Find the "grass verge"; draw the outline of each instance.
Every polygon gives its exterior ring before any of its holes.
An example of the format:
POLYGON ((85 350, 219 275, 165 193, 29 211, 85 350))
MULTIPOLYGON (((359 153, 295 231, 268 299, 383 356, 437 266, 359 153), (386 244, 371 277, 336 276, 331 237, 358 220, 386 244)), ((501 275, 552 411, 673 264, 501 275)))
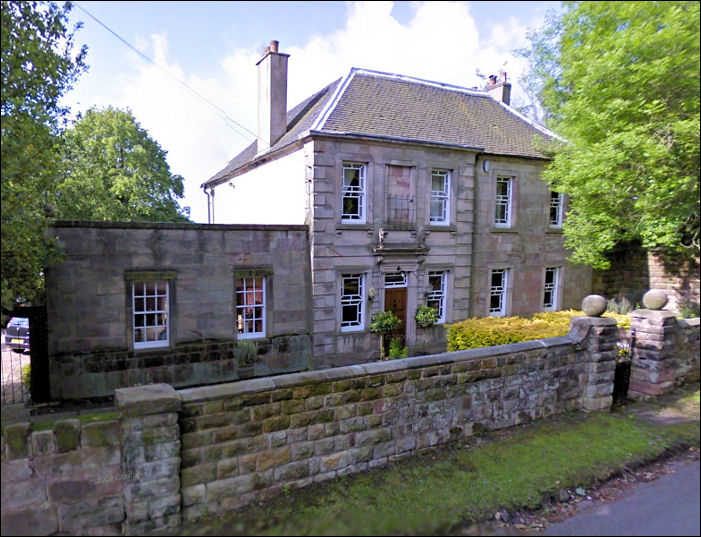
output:
POLYGON ((653 460, 672 450, 699 444, 699 389, 697 384, 675 399, 674 404, 697 409, 695 420, 662 425, 653 423, 626 409, 610 413, 571 413, 526 426, 489 434, 466 445, 455 446, 355 476, 347 476, 326 484, 290 491, 265 504, 252 506, 229 516, 211 518, 198 525, 179 528, 179 534, 186 535, 408 535, 443 533, 460 524, 484 520, 500 509, 535 508, 562 489, 597 484, 629 467, 653 460))

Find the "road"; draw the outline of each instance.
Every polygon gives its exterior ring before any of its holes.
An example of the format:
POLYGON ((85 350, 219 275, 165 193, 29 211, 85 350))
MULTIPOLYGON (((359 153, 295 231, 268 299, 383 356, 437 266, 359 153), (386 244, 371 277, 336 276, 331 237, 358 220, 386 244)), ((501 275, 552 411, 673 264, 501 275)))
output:
POLYGON ((581 508, 579 512, 572 517, 563 521, 550 524, 542 534, 547 535, 571 536, 575 535, 602 536, 644 535, 653 536, 697 536, 701 534, 699 505, 700 505, 701 468, 698 460, 678 460, 671 463, 669 467, 670 473, 663 475, 654 481, 636 484, 625 496, 615 501, 591 503, 581 508))

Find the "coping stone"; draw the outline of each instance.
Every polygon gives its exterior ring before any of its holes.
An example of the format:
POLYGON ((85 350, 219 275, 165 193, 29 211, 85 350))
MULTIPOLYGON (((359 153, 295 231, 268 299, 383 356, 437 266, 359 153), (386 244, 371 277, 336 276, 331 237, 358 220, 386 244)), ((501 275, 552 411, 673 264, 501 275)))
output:
POLYGON ((181 408, 181 395, 170 385, 161 383, 143 386, 126 388, 122 388, 115 390, 115 403, 117 408, 122 411, 124 417, 132 417, 171 412, 178 412, 181 408))

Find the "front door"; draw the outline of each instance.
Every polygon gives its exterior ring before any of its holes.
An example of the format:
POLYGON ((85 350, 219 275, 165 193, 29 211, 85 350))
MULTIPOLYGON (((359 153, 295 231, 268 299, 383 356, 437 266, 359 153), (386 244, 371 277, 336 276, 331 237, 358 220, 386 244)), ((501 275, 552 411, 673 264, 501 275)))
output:
POLYGON ((402 322, 400 326, 390 336, 385 339, 385 352, 388 352, 389 344, 394 337, 402 337, 402 346, 404 346, 406 331, 407 299, 407 287, 398 287, 385 289, 385 311, 392 311, 402 322))

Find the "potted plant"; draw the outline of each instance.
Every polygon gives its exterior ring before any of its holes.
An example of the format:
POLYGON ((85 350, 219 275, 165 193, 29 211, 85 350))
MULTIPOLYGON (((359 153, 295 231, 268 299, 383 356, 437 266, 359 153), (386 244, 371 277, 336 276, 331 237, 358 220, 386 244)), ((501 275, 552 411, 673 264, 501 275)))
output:
MULTIPOLYGON (((438 320, 438 312, 435 308, 421 304, 417 309, 415 313, 416 326, 424 330, 431 328, 438 320)), ((422 341, 423 352, 425 353, 425 337, 421 337, 422 341)))
POLYGON ((376 333, 380 335, 381 360, 386 358, 384 346, 384 337, 390 334, 400 326, 402 321, 391 311, 385 311, 373 315, 370 326, 371 332, 376 333))
POLYGON ((240 340, 236 342, 234 350, 234 356, 237 361, 238 367, 237 371, 240 379, 250 378, 254 376, 254 364, 257 354, 257 344, 248 340, 240 340))

